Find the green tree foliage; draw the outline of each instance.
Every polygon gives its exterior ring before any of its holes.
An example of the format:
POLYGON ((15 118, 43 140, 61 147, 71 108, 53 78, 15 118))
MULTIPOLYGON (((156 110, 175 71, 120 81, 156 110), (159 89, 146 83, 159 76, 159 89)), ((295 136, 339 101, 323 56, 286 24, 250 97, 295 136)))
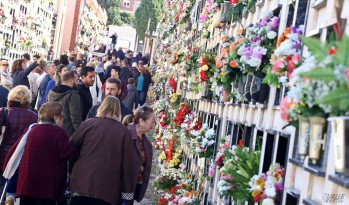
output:
POLYGON ((108 19, 107 24, 110 25, 116 25, 120 26, 123 25, 123 21, 122 21, 120 12, 119 8, 120 2, 119 0, 97 0, 98 4, 107 11, 108 19))
POLYGON ((121 21, 125 24, 133 26, 134 20, 134 16, 131 15, 131 14, 124 12, 122 12, 120 13, 121 21))
POLYGON ((144 39, 145 33, 147 29, 148 23, 149 18, 151 18, 150 28, 150 32, 156 31, 156 27, 162 16, 163 2, 162 0, 142 0, 142 1, 139 7, 136 11, 135 16, 134 25, 136 29, 138 35, 140 39, 144 39))

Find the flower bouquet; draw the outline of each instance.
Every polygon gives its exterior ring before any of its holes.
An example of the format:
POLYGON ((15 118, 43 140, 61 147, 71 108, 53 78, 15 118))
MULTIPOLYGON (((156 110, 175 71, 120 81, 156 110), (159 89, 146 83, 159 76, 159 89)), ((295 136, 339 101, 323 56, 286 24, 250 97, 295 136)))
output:
POLYGON ((197 60, 200 64, 199 73, 200 78, 200 82, 202 83, 209 80, 214 74, 215 69, 215 54, 213 53, 208 52, 204 52, 203 56, 197 60))
POLYGON ((221 177, 218 183, 218 191, 220 195, 225 196, 231 196, 236 203, 242 203, 246 201, 251 202, 254 200, 248 191, 249 187, 248 183, 254 175, 258 174, 258 170, 260 158, 260 151, 249 152, 248 148, 242 147, 242 145, 236 146, 234 145, 231 150, 227 149, 225 150, 224 165, 220 170, 221 172, 221 177))
POLYGON ((173 119, 173 121, 175 125, 175 127, 180 128, 185 119, 185 117, 190 111, 190 107, 189 105, 185 103, 181 103, 180 106, 180 107, 177 113, 176 114, 176 115, 173 119))
POLYGON ((224 154, 228 148, 229 151, 229 149, 230 143, 228 139, 229 139, 229 136, 226 136, 226 139, 222 139, 221 142, 220 147, 217 154, 215 159, 215 163, 218 167, 219 168, 223 167, 224 165, 224 160, 225 154, 224 154))
POLYGON ((272 69, 269 69, 267 75, 262 82, 268 83, 270 85, 277 86, 281 83, 285 85, 291 77, 291 75, 295 68, 299 66, 302 63, 303 59, 300 55, 301 47, 302 45, 301 36, 303 32, 303 26, 299 26, 299 28, 293 26, 288 28, 282 33, 277 42, 277 48, 274 52, 270 61, 273 65, 272 69))
POLYGON ((168 191, 175 186, 178 185, 183 178, 184 177, 182 171, 179 170, 174 168, 167 168, 169 169, 162 170, 159 175, 155 178, 154 182, 154 186, 156 190, 167 191, 168 191))
POLYGON ((278 164, 274 164, 276 165, 271 165, 268 172, 253 176, 250 181, 249 183, 251 194, 255 203, 259 203, 265 205, 276 205, 279 200, 282 197, 281 194, 283 190, 284 171, 286 171, 278 164))
POLYGON ((195 152, 199 157, 203 157, 207 158, 212 157, 214 148, 215 138, 215 130, 211 128, 212 129, 209 129, 207 124, 203 124, 202 128, 199 130, 198 131, 194 130, 191 131, 190 134, 192 137, 191 143, 193 148, 195 147, 195 152))

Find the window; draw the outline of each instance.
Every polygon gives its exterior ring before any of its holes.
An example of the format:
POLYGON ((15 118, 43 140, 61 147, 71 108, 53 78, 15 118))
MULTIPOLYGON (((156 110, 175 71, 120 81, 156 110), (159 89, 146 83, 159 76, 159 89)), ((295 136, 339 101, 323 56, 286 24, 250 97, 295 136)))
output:
POLYGON ((129 8, 130 6, 130 1, 123 1, 123 7, 129 8))

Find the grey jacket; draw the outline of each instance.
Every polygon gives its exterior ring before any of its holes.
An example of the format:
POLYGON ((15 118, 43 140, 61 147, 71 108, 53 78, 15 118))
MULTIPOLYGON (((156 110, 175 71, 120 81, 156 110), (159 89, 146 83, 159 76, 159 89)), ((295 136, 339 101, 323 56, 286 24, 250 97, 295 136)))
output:
POLYGON ((63 104, 64 108, 64 116, 62 128, 67 132, 68 136, 70 136, 77 130, 81 123, 82 122, 80 104, 80 97, 78 91, 65 85, 59 85, 49 92, 47 100, 48 102, 53 101, 61 102, 63 104))
POLYGON ((128 84, 127 87, 127 95, 122 102, 123 102, 124 105, 131 110, 133 110, 133 107, 138 98, 138 93, 135 85, 131 84, 128 84))

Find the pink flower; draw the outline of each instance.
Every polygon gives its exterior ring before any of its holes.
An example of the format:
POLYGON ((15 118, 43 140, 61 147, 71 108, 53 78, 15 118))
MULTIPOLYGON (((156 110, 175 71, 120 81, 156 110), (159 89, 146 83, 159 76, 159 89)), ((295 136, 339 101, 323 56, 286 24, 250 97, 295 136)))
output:
POLYGON ((280 59, 276 60, 274 66, 273 67, 273 71, 276 72, 285 67, 285 62, 282 60, 278 60, 280 59))
POLYGON ((346 69, 344 72, 347 78, 349 78, 349 67, 347 68, 346 69))
POLYGON ((281 102, 280 105, 280 111, 281 119, 285 121, 289 122, 287 110, 288 110, 288 98, 286 95, 281 102))
POLYGON ((275 28, 278 27, 279 23, 279 17, 274 16, 271 21, 271 26, 273 30, 275 28))
POLYGON ((298 55, 294 55, 293 57, 292 55, 291 61, 296 65, 298 65, 300 63, 301 59, 302 58, 298 55))

